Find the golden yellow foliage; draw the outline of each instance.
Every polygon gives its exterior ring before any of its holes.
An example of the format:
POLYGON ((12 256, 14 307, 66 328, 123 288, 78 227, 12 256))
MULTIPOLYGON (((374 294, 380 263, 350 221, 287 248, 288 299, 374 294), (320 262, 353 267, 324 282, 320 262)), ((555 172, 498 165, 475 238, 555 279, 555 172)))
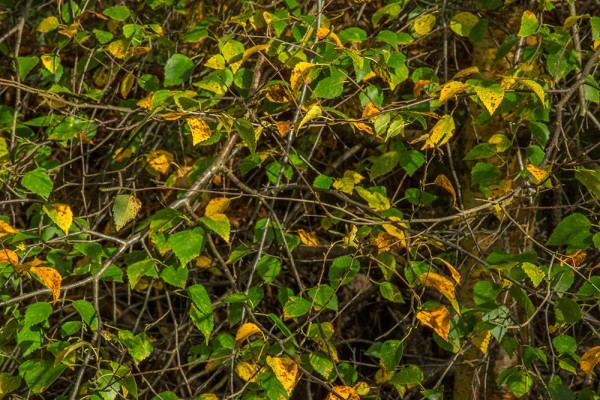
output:
POLYGON ((455 290, 454 286, 450 280, 436 273, 428 272, 420 275, 420 279, 424 286, 428 286, 436 288, 439 291, 445 296, 450 299, 455 299, 456 297, 455 290))
POLYGON ((47 288, 51 290, 53 297, 53 301, 54 305, 59 299, 60 295, 60 290, 62 281, 62 277, 59 272, 55 269, 50 267, 44 267, 32 266, 29 271, 38 277, 38 278, 47 288))
POLYGON ((266 361, 273 372, 286 391, 289 397, 290 396, 295 386, 299 376, 299 369, 297 363, 291 359, 283 357, 275 357, 267 356, 266 361))
POLYGON ((171 153, 164 150, 155 150, 145 157, 149 167, 161 174, 166 175, 169 171, 174 158, 171 153))
POLYGON ((309 76, 310 72, 314 69, 316 65, 312 63, 306 62, 298 62, 294 67, 291 74, 290 81, 291 88, 295 92, 304 84, 310 83, 309 76))
POLYGON ((199 143, 203 142, 207 140, 211 137, 211 133, 210 129, 208 125, 205 121, 200 118, 195 117, 193 118, 188 118, 186 122, 189 126, 192 134, 192 138, 193 146, 195 146, 199 143))
POLYGON ((51 204, 43 206, 44 210, 51 220, 68 235, 71 226, 73 221, 73 214, 70 208, 67 204, 51 204))
POLYGON ((441 89, 440 93, 439 100, 438 100, 440 104, 460 93, 464 92, 471 85, 458 81, 450 81, 445 84, 441 89))
POLYGON ((583 355, 580 360, 580 366, 582 370, 587 374, 585 375, 590 375, 595 367, 600 361, 600 346, 595 346, 595 347, 588 349, 583 355))
POLYGON ((431 328, 441 337, 445 340, 448 340, 448 337, 450 329, 449 312, 445 306, 438 306, 438 307, 428 310, 421 311, 417 313, 416 318, 422 323, 427 326, 431 328))
POLYGON ((18 256, 13 250, 7 249, 0 249, 0 263, 7 262, 14 266, 18 265, 19 261, 18 256))
POLYGON ((257 333, 263 333, 260 329, 256 324, 252 323, 245 323, 240 326, 236 334, 235 341, 235 347, 239 347, 242 342, 249 337, 257 333))
POLYGON ((316 235, 312 233, 310 233, 302 229, 298 229, 298 231, 297 232, 300 238, 301 242, 305 245, 312 247, 316 247, 320 246, 320 243, 316 235))
POLYGON ((12 226, 1 220, 0 221, 0 237, 2 237, 8 234, 11 234, 18 233, 18 231, 12 227, 12 226))

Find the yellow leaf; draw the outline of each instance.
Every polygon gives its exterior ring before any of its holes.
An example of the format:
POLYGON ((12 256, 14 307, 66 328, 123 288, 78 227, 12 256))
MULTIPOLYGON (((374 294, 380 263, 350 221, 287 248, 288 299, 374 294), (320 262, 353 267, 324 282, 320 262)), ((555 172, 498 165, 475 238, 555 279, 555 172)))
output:
POLYGON ((50 16, 45 18, 39 23, 39 24, 36 30, 39 32, 46 33, 50 32, 56 29, 60 24, 59 19, 55 16, 50 16))
POLYGON ((204 215, 210 218, 218 214, 223 214, 228 207, 230 202, 230 199, 222 197, 220 198, 214 198, 210 200, 205 210, 204 215))
POLYGON ((207 60, 204 65, 209 68, 217 70, 222 70, 226 69, 226 63, 224 58, 222 55, 218 54, 219 55, 214 55, 207 60))
POLYGON ((439 100, 439 104, 440 104, 460 93, 464 92, 471 85, 458 81, 450 81, 445 84, 442 88, 440 92, 439 100))
POLYGON ((447 341, 450 329, 449 311, 447 310, 445 306, 438 306, 438 307, 428 310, 421 311, 417 313, 416 318, 422 323, 427 326, 431 328, 442 338, 447 341))
POLYGON ((344 236, 343 241, 343 246, 344 248, 351 247, 357 248, 358 247, 358 243, 356 241, 357 228, 356 225, 352 225, 352 226, 349 232, 344 236))
POLYGON ((121 82, 120 87, 119 86, 120 93, 123 98, 127 98, 133 86, 135 80, 135 76, 132 74, 134 73, 128 72, 121 82))
POLYGON ((0 237, 2 237, 8 234, 12 234, 17 233, 19 232, 12 227, 12 226, 1 220, 0 221, 0 237))
POLYGON ((316 235, 312 233, 306 232, 306 231, 302 229, 298 229, 298 231, 297 232, 300 238, 301 242, 305 245, 312 247, 316 247, 320 246, 320 243, 316 235))
POLYGON ((18 265, 19 261, 18 256, 13 250, 7 249, 0 249, 0 263, 4 263, 7 262, 14 266, 18 265))
POLYGON ((267 356, 266 361, 267 363, 274 373, 276 377, 285 389, 288 396, 290 396, 297 381, 299 369, 297 363, 293 360, 288 358, 267 356))
POLYGON ((492 115, 501 103, 504 97, 504 90, 499 86, 492 86, 488 87, 476 85, 474 89, 478 97, 483 103, 487 110, 492 115))
POLYGON ((438 274, 432 272, 428 272, 420 275, 420 279, 424 286, 428 286, 436 288, 439 291, 447 298, 452 299, 456 298, 454 286, 450 280, 438 274))
POLYGON ((50 73, 54 74, 60 64, 60 59, 58 56, 54 55, 42 55, 40 58, 44 66, 50 73))
POLYGON ((259 327, 253 323, 244 323, 238 330, 236 334, 235 341, 235 347, 239 347, 242 342, 249 337, 257 333, 262 333, 259 327))
POLYGON ((72 212, 70 208, 67 204, 51 204, 49 205, 44 205, 44 210, 51 220, 68 235, 71 226, 73 221, 73 216, 72 212))
POLYGON ((459 12, 452 17, 450 23, 450 27, 452 31, 459 35, 464 37, 469 36, 472 29, 479 21, 479 18, 475 15, 469 12, 459 12))
POLYGON ((453 205, 456 206, 456 193, 453 187, 453 186, 449 180, 445 175, 441 174, 440 173, 435 179, 434 183, 438 186, 439 186, 445 190, 452 196, 453 200, 453 205))
POLYGON ((461 277, 459 273, 450 263, 443 259, 438 257, 434 258, 439 260, 446 266, 455 282, 460 283, 461 279, 461 277))
POLYGON ((341 395, 341 398, 348 400, 360 400, 360 396, 358 394, 355 389, 349 386, 334 386, 332 389, 332 393, 329 393, 326 400, 339 400, 341 395), (337 393, 337 395, 333 393, 333 392, 337 393))
POLYGON ((212 393, 205 393, 207 394, 202 394, 198 397, 194 398, 197 400, 220 400, 218 396, 212 393))
POLYGON ((36 275, 41 282, 49 289, 51 290, 53 297, 53 301, 54 305, 59 299, 60 295, 60 290, 62 281, 62 277, 56 269, 49 267, 40 267, 34 266, 30 268, 30 272, 36 275))
POLYGON ((334 41, 339 47, 344 47, 337 35, 331 31, 327 28, 322 27, 317 29, 317 36, 319 40, 321 40, 327 37, 328 37, 334 41))
POLYGON ((166 151, 162 150, 155 150, 150 153, 146 158, 148 165, 154 170, 164 175, 168 173, 174 158, 172 154, 166 151))
POLYGON ((77 33, 80 27, 79 23, 74 23, 67 26, 64 26, 59 29, 58 32, 59 33, 69 38, 70 39, 74 37, 77 33))
POLYGON ((520 29, 517 35, 520 37, 527 36, 532 34, 536 31, 539 26, 539 21, 536 15, 531 10, 527 10, 523 12, 522 16, 520 29))
POLYGON ((431 83, 431 80, 424 79, 420 79, 414 84, 413 91, 413 96, 416 97, 420 97, 422 92, 423 88, 431 83))
POLYGON ((475 74, 479 74, 479 70, 477 66, 472 66, 459 71, 454 75, 452 79, 456 79, 475 74))
POLYGON ((539 184, 546 179, 546 178, 549 174, 550 170, 550 168, 546 169, 536 166, 532 164, 528 164, 527 169, 529 172, 533 177, 534 183, 539 184))
POLYGON ((166 121, 174 121, 179 119, 182 117, 187 115, 187 113, 183 112, 168 112, 170 113, 159 114, 159 117, 166 121))
POLYGON ((258 374, 261 373, 264 368, 256 364, 257 363, 241 361, 236 365, 235 370, 236 374, 243 380, 247 382, 256 382, 258 374))
POLYGON ((195 146, 199 143, 203 142, 209 139, 211 135, 210 129, 208 125, 205 121, 200 118, 193 117, 195 118, 188 118, 186 122, 189 126, 192 134, 193 146, 195 146))
POLYGON ((113 217, 116 231, 118 231, 135 218, 140 210, 142 205, 141 201, 133 195, 118 195, 115 199, 113 206, 113 217))
POLYGON ((276 103, 284 103, 289 102, 293 99, 290 93, 283 85, 279 84, 274 84, 264 89, 265 97, 270 101, 276 103))
POLYGON ((295 92, 304 84, 310 83, 309 79, 309 75, 312 70, 316 65, 312 63, 306 62, 298 62, 294 67, 291 74, 290 81, 291 88, 295 92))
POLYGON ((449 115, 444 115, 436 124, 431 130, 425 144, 421 149, 422 150, 428 149, 445 144, 453 135, 455 130, 455 124, 453 118, 449 115))
POLYGON ((215 265, 214 261, 210 258, 208 256, 202 255, 197 257, 196 256, 195 262, 196 266, 201 269, 206 269, 210 268, 215 265))
POLYGON ((419 36, 423 36, 431 31, 435 25, 436 21, 435 15, 431 14, 424 14, 416 19, 414 22, 414 27, 415 31, 419 36))
POLYGON ((121 148, 117 148, 113 154, 112 159, 113 157, 113 160, 119 163, 121 163, 125 161, 130 158, 133 154, 133 153, 130 148, 125 149, 121 148))
POLYGON ((112 42, 108 45, 108 50, 115 58, 120 59, 124 59, 127 54, 127 44, 124 40, 120 39, 121 40, 116 40, 112 42))
POLYGON ((370 390, 369 384, 363 381, 358 381, 353 387, 353 388, 359 396, 363 396, 367 395, 370 390))
POLYGON ((372 128, 368 124, 360 122, 351 122, 352 125, 356 128, 370 135, 375 135, 375 134, 372 128))
POLYGON ((403 248, 405 241, 397 238, 386 232, 380 232, 375 238, 371 239, 371 244, 377 247, 378 253, 389 252, 392 248, 396 247, 403 248))
POLYGON ((471 341, 484 355, 487 354, 488 349, 491 339, 492 336, 491 331, 487 330, 477 334, 473 334, 470 338, 471 341))
MULTIPOLYGON (((367 103, 362 113, 362 118, 367 118, 371 116, 379 113, 380 111, 377 107, 373 102, 368 102, 370 103, 367 103)), ((374 119, 371 120, 374 121, 374 119)))
POLYGON ((586 375, 591 375, 595 367, 600 361, 600 346, 596 346, 587 350, 581 358, 580 361, 580 368, 584 371, 586 375))
POLYGON ((322 108, 317 105, 313 105, 306 113, 305 115, 300 122, 298 126, 298 131, 306 124, 312 120, 322 115, 322 108))
POLYGON ((152 103, 152 99, 155 93, 151 92, 143 99, 139 100, 136 104, 136 105, 149 111, 153 109, 152 103))
POLYGON ((151 47, 147 46, 140 46, 136 47, 129 47, 127 51, 127 55, 131 56, 135 56, 148 54, 151 50, 151 47))
POLYGON ((489 143, 495 146, 497 152, 503 152, 507 150, 511 146, 511 142, 509 138, 505 135, 501 134, 494 134, 489 140, 488 138, 488 143, 489 143))
POLYGON ((287 136, 287 135, 290 131, 292 124, 290 121, 276 121, 275 124, 279 134, 283 137, 287 136))
POLYGON ((262 45, 256 45, 245 50, 243 54, 243 58, 242 58, 244 61, 257 52, 267 50, 268 46, 264 44, 260 44, 262 45))
POLYGON ((343 178, 335 180, 333 184, 334 188, 344 193, 351 195, 354 189, 354 186, 362 181, 364 178, 363 176, 353 171, 347 170, 349 171, 345 171, 343 178))
POLYGON ((384 369, 386 368, 380 367, 380 369, 376 372, 374 377, 375 379, 375 383, 379 384, 383 384, 389 382, 394 375, 394 371, 388 371, 384 369))
POLYGON ((541 85, 536 82, 532 80, 530 80, 524 79, 517 82, 527 87, 535 93, 540 100, 542 104, 545 108, 545 93, 541 85))

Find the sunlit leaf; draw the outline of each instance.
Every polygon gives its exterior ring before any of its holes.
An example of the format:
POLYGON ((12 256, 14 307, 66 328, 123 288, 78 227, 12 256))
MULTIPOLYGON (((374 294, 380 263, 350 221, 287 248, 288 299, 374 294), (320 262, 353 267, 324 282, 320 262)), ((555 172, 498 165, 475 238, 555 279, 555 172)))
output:
POLYGON ((230 199, 222 197, 223 198, 217 198, 211 199, 205 210, 205 216, 201 219, 207 226, 221 236, 225 241, 229 242, 230 226, 230 222, 228 217, 224 213, 228 206, 230 201, 230 199))
POLYGON ((471 85, 458 81, 450 81, 445 84, 441 89, 439 97, 439 103, 441 104, 447 100, 465 91, 471 85))
POLYGON ((539 21, 536 15, 532 11, 526 10, 522 15, 520 28, 518 34, 519 38, 520 37, 528 36, 534 34, 537 30, 539 26, 539 21))
POLYGON ((150 152, 146 157, 146 161, 149 167, 163 175, 169 174, 168 173, 174 160, 173 156, 170 152, 163 150, 157 150, 150 152))
POLYGON ((18 231, 12 227, 12 226, 1 220, 0 221, 0 237, 10 234, 18 233, 18 231))
POLYGON ((283 357, 275 357, 267 356, 266 361, 268 365, 274 373, 276 377, 285 389, 286 392, 290 397, 299 377, 299 371, 298 364, 294 360, 283 357))
POLYGON ((473 86, 475 92, 490 114, 491 116, 501 103, 504 97, 504 89, 498 84, 490 84, 488 85, 478 84, 473 86))
POLYGON ((8 249, 0 249, 0 263, 4 263, 7 262, 14 266, 18 265, 19 261, 19 259, 17 253, 12 250, 8 249))
POLYGON ((38 25, 36 30, 39 32, 46 33, 50 32, 54 30, 59 27, 60 23, 57 17, 55 16, 49 16, 45 18, 38 24, 38 25))
POLYGON ((353 171, 348 170, 344 172, 344 176, 340 179, 336 179, 333 184, 333 187, 338 190, 347 194, 351 195, 354 189, 355 185, 361 182, 364 178, 363 176, 353 171))
POLYGON ((301 86, 310 82, 309 77, 310 73, 316 66, 315 64, 307 62, 298 62, 294 67, 292 71, 290 79, 290 83, 291 87, 294 92, 298 91, 301 86))
POLYGON ((425 325, 431 328, 441 337, 445 340, 449 340, 448 339, 450 328, 449 312, 445 306, 438 306, 438 307, 428 310, 419 311, 415 317, 425 325))
POLYGON ((441 261, 446 267, 449 271, 453 279, 456 283, 460 283, 461 281, 461 276, 459 272, 447 261, 442 258, 437 257, 434 259, 441 261))
POLYGON ((342 43, 336 34, 329 30, 328 28, 321 27, 317 29, 317 38, 320 40, 327 38, 327 37, 334 41, 339 47, 344 47, 342 43))
POLYGON ((264 368, 253 362, 240 361, 236 364, 235 371, 238 376, 243 380, 247 382, 257 382, 257 375, 263 371, 264 371, 264 368))
POLYGON ((300 122, 298 126, 298 131, 306 124, 316 118, 322 115, 322 108, 317 105, 313 105, 306 113, 300 122))
POLYGON ((541 167, 536 166, 531 163, 527 165, 527 169, 532 176, 533 178, 534 183, 539 184, 543 182, 546 179, 550 172, 550 167, 543 168, 541 167))
POLYGON ((450 299, 456 299, 455 289, 452 282, 446 278, 438 274, 432 272, 428 272, 421 275, 420 279, 423 285, 428 286, 434 287, 441 292, 445 296, 450 299))
POLYGON ((73 221, 73 216, 72 212, 70 208, 67 204, 48 204, 43 207, 45 212, 56 225, 64 231, 67 236, 73 221))
POLYGON ((141 201, 134 196, 130 195, 123 194, 115 197, 113 208, 113 217, 116 231, 118 231, 135 218, 140 210, 142 205, 141 201))
POLYGON ((533 80, 523 79, 524 80, 520 80, 517 82, 527 87, 534 92, 539 99, 543 106, 545 107, 545 94, 544 90, 540 84, 533 80))
POLYGON ((455 124, 453 119, 451 115, 444 115, 429 132, 429 136, 421 150, 432 148, 443 145, 450 140, 454 134, 455 128, 455 124))
POLYGON ((385 211, 391 207, 390 200, 385 196, 378 192, 371 192, 359 186, 355 187, 355 189, 358 194, 365 200, 366 200, 370 208, 377 212, 381 211, 385 211))
POLYGON ((53 297, 53 303, 56 304, 60 297, 60 290, 62 281, 62 277, 56 269, 49 267, 32 266, 29 271, 38 277, 38 278, 47 288, 51 290, 53 297))

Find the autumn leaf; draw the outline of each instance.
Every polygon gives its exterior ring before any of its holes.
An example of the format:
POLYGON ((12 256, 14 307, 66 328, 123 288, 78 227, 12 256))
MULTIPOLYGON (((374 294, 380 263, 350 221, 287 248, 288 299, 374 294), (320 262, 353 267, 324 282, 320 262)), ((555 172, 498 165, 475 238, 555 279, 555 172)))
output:
POLYGON ((367 124, 366 123, 353 121, 354 122, 351 122, 352 125, 359 130, 365 132, 370 135, 374 136, 375 134, 372 128, 367 124))
POLYGON ((119 89, 120 94, 123 98, 127 98, 132 88, 135 81, 135 76, 130 72, 126 74, 126 75, 121 82, 119 89))
POLYGON ((1 220, 0 221, 0 237, 10 234, 18 233, 18 231, 12 227, 12 226, 1 220))
POLYGON ((435 178, 434 183, 438 186, 439 186, 445 190, 452 196, 453 200, 453 205, 456 206, 456 193, 451 182, 450 181, 445 175, 441 174, 435 178))
POLYGON ((440 261, 446 266, 455 282, 460 283, 461 279, 461 276, 457 270, 450 263, 443 259, 438 257, 434 258, 440 261))
POLYGON ((298 62, 294 67, 292 71, 290 79, 290 83, 291 87, 294 92, 298 91, 300 87, 304 84, 310 83, 309 78, 310 73, 316 66, 315 64, 308 62, 298 62))
POLYGON ((195 118, 188 118, 186 122, 190 128, 192 135, 192 141, 194 147, 198 144, 207 140, 211 137, 211 133, 210 129, 208 125, 205 121, 200 118, 193 117, 195 118))
POLYGON ((498 84, 494 84, 489 86, 477 85, 473 86, 475 92, 488 111, 491 116, 501 103, 504 97, 504 89, 498 84))
POLYGON ((416 316, 419 321, 425 325, 431 328, 442 338, 447 341, 450 329, 449 312, 445 306, 439 306, 429 310, 419 311, 416 316))
POLYGON ((448 115, 444 115, 436 124, 431 130, 425 144, 421 149, 422 150, 433 148, 436 146, 440 146, 446 143, 453 136, 455 129, 455 124, 452 116, 448 115))
POLYGON ((532 80, 529 80, 526 79, 518 81, 518 83, 523 85, 533 91, 540 100, 543 106, 545 107, 545 94, 544 90, 541 85, 536 82, 532 80))
POLYGON ((550 167, 544 168, 536 166, 531 163, 527 165, 527 169, 532 176, 533 178, 534 183, 539 184, 543 182, 545 180, 549 173, 551 168, 550 167))
POLYGON ((447 100, 465 91, 471 85, 458 81, 450 81, 445 84, 441 89, 439 99, 439 104, 441 104, 447 100))
POLYGON ((146 156, 146 161, 150 168, 158 172, 163 175, 166 175, 169 171, 174 159, 172 154, 164 150, 155 150, 146 156))
POLYGON ((60 228, 68 235, 71 226, 73 221, 73 216, 72 212, 70 208, 67 204, 51 204, 47 205, 44 205, 43 209, 53 222, 60 228))
POLYGON ((153 92, 150 92, 146 97, 140 100, 136 103, 136 105, 149 111, 153 110, 152 101, 154 94, 153 92))
POLYGON ((229 219, 224 213, 230 203, 230 199, 222 197, 211 199, 205 210, 205 214, 202 220, 207 226, 221 236, 225 241, 229 242, 230 228, 231 228, 229 219))
POLYGON ((456 79, 475 74, 479 74, 479 68, 476 66, 472 66, 461 70, 454 75, 452 79, 454 80, 456 79))
POLYGON ((344 193, 351 195, 354 189, 355 185, 361 182, 364 178, 363 176, 353 171, 349 170, 344 172, 344 176, 342 178, 334 180, 333 187, 336 189, 344 193))
POLYGON ((276 127, 280 136, 285 137, 289 132, 293 124, 289 121, 276 121, 275 124, 276 127))
POLYGON ((348 400, 360 400, 360 396, 358 394, 355 389, 349 386, 334 386, 331 393, 329 393, 326 400, 339 400, 341 395, 341 398, 348 400), (333 393, 334 391, 337 395, 333 393))
POLYGON ((297 363, 293 360, 288 358, 267 356, 266 361, 273 372, 286 391, 286 392, 290 397, 298 379, 299 371, 297 363))
POLYGON ((113 217, 116 231, 118 231, 125 226, 125 225, 136 217, 142 206, 141 201, 132 195, 118 195, 115 199, 113 207, 113 217))
POLYGON ((595 347, 588 349, 583 355, 580 360, 580 368, 584 371, 586 375, 591 375, 595 367, 600 361, 600 346, 595 346, 595 347))
POLYGON ((47 288, 51 290, 53 297, 53 301, 54 305, 59 299, 60 295, 60 290, 62 281, 62 277, 59 272, 55 269, 50 267, 44 267, 32 266, 29 271, 38 277, 38 278, 47 288))
POLYGON ((431 14, 424 14, 416 19, 413 26, 415 31, 419 36, 423 36, 431 31, 435 25, 436 21, 435 15, 431 14))
POLYGON ((317 37, 320 41, 321 40, 327 37, 328 37, 336 43, 338 47, 344 47, 342 43, 336 34, 329 30, 328 28, 321 27, 317 29, 317 37))
POLYGON ((318 239, 316 235, 312 233, 310 233, 302 229, 298 229, 297 233, 298 233, 301 242, 305 245, 312 247, 316 247, 320 246, 319 240, 318 239))
POLYGON ((481 351, 484 355, 487 354, 488 348, 491 340, 492 334, 490 330, 487 330, 476 334, 472 334, 470 337, 471 342, 481 351))
POLYGON ((247 382, 256 382, 258 374, 261 373, 264 368, 253 362, 249 362, 241 361, 236 365, 235 370, 236 374, 243 380, 247 382))
POLYGON ((236 334, 235 341, 235 348, 239 347, 242 342, 249 337, 257 333, 263 333, 260 329, 256 324, 252 323, 245 323, 241 325, 236 334))
POLYGON ((0 249, 0 263, 8 262, 9 263, 13 266, 14 266, 18 265, 19 261, 18 256, 13 250, 7 249, 0 249))
POLYGON ((566 264, 573 268, 576 268, 580 266, 586 258, 587 254, 584 250, 580 249, 575 252, 575 253, 567 255, 560 257, 560 264, 561 266, 566 264))
POLYGON ((438 274, 432 272, 428 272, 420 275, 420 279, 424 286, 428 286, 436 288, 439 291, 446 297, 450 299, 456 299, 455 288, 451 281, 444 277, 438 274))
MULTIPOLYGON (((367 118, 379 113, 380 111, 377 107, 373 102, 368 102, 363 110, 361 117, 362 118, 367 118)), ((374 120, 375 118, 371 119, 374 120)))
POLYGON ((322 114, 322 108, 317 105, 313 105, 306 113, 305 115, 300 122, 298 126, 298 130, 306 124, 316 118, 321 116, 322 114))
POLYGON ((222 197, 220 198, 214 198, 210 200, 208 205, 207 205, 205 210, 204 215, 208 217, 212 217, 218 214, 223 214, 228 207, 230 202, 230 199, 222 197))

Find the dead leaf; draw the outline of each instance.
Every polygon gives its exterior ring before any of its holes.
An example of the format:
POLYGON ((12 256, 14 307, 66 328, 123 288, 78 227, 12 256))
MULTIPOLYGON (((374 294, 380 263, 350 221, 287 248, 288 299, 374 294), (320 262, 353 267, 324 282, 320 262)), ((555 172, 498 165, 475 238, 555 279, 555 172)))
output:
POLYGON ((301 242, 305 245, 312 247, 316 247, 320 246, 320 243, 316 235, 312 233, 310 233, 302 229, 298 229, 298 231, 297 232, 300 238, 301 242))
POLYGON ((560 257, 560 264, 562 267, 565 263, 566 264, 573 268, 576 268, 580 266, 586 258, 587 254, 584 250, 580 249, 575 252, 575 253, 568 255, 567 255, 560 257))
POLYGON ((155 93, 151 92, 146 96, 146 97, 140 100, 136 103, 136 105, 149 111, 153 109, 152 103, 152 99, 155 93))
POLYGON ((199 143, 203 142, 207 140, 211 137, 211 133, 210 129, 208 125, 205 121, 200 118, 193 117, 195 118, 188 118, 186 122, 190 128, 192 134, 192 138, 193 146, 195 146, 199 143))
POLYGON ((19 261, 18 256, 13 250, 7 249, 0 249, 0 263, 7 262, 14 266, 18 265, 19 261))
POLYGON ((62 277, 59 272, 55 269, 50 267, 40 267, 34 266, 30 268, 30 272, 36 275, 41 282, 49 289, 51 290, 53 297, 53 303, 56 304, 60 297, 60 290, 62 281, 62 277))
POLYGON ((288 358, 267 356, 266 361, 267 363, 274 373, 276 377, 285 389, 288 396, 290 396, 297 382, 299 375, 299 369, 297 363, 293 360, 288 358))
POLYGON ((585 375, 591 375, 595 367, 600 361, 600 346, 596 346, 587 350, 581 358, 580 361, 580 366, 582 370, 587 374, 585 375))
POLYGON ((168 174, 171 164, 175 160, 172 154, 164 150, 155 150, 150 153, 146 158, 148 165, 154 170, 164 175, 168 174))
POLYGON ((292 126, 292 123, 289 121, 276 121, 275 124, 276 127, 280 136, 285 137, 289 133, 292 126))
POLYGON ((421 311, 417 313, 416 318, 422 323, 427 326, 431 328, 442 338, 447 341, 450 329, 449 312, 445 306, 438 306, 438 307, 428 310, 421 311))
MULTIPOLYGON (((379 113, 380 111, 377 107, 373 102, 368 102, 370 103, 367 103, 362 113, 361 118, 367 118, 379 113)), ((374 120, 373 118, 372 121, 374 120)))
POLYGON ((435 179, 434 183, 438 186, 439 186, 445 190, 452 196, 453 200, 453 205, 456 206, 456 202, 457 196, 452 184, 448 178, 444 175, 440 173, 435 179))
POLYGON ((235 348, 239 347, 241 343, 249 337, 257 333, 263 333, 260 329, 256 324, 252 323, 245 323, 241 325, 236 334, 235 341, 235 348))
POLYGON ((355 389, 349 386, 334 386, 331 390, 337 393, 337 395, 333 393, 329 393, 326 400, 339 400, 340 396, 344 399, 349 400, 360 400, 360 396, 358 394, 355 389))

